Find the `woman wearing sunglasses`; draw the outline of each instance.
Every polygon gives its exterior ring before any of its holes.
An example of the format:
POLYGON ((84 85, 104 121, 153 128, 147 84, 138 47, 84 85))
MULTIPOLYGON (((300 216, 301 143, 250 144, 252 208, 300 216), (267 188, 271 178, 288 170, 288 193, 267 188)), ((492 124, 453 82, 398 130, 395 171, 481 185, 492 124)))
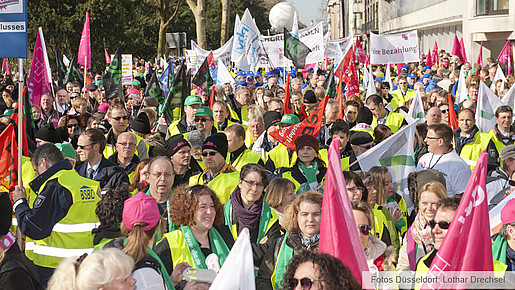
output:
POLYGON ((354 202, 352 204, 353 213, 358 229, 361 242, 364 250, 367 263, 371 272, 384 271, 395 271, 394 263, 396 258, 396 251, 394 246, 388 246, 383 242, 381 240, 370 234, 374 223, 374 215, 370 206, 365 202, 354 202))
POLYGON ((402 246, 400 249, 397 267, 397 271, 415 271, 417 262, 433 248, 434 242, 431 233, 431 228, 429 224, 434 218, 437 203, 440 199, 448 197, 446 189, 440 182, 432 181, 422 186, 418 194, 418 203, 416 207, 417 213, 413 223, 408 230, 403 240, 402 246))
POLYGON ((69 143, 77 150, 77 143, 80 131, 80 124, 78 116, 72 115, 66 115, 60 119, 58 126, 60 126, 56 130, 60 135, 63 141, 69 143))
POLYGON ((266 253, 256 278, 256 289, 280 289, 280 284, 283 279, 286 268, 293 256, 297 255, 303 251, 307 251, 318 252, 322 201, 322 194, 314 191, 308 191, 299 195, 287 209, 284 216, 283 223, 286 233, 284 236, 278 238, 275 242, 271 243, 266 253))
POLYGON ((298 137, 295 141, 296 152, 298 157, 293 166, 289 168, 285 167, 279 168, 278 172, 282 177, 293 181, 296 187, 296 191, 297 195, 308 190, 321 191, 320 188, 324 181, 327 169, 325 162, 318 157, 318 155, 320 148, 319 141, 314 136, 307 134, 298 137))
POLYGON ((353 275, 349 268, 342 263, 342 261, 328 254, 318 253, 314 253, 310 251, 304 251, 298 255, 294 256, 285 274, 281 289, 298 290, 316 290, 320 289, 337 290, 341 289, 352 290, 357 290, 362 288, 353 275))
POLYGON ((242 167, 237 187, 231 195, 229 200, 224 206, 225 225, 230 226, 230 228, 235 241, 239 234, 244 228, 248 228, 250 233, 250 239, 253 249, 255 266, 259 266, 266 250, 266 242, 269 240, 273 241, 280 236, 279 224, 277 215, 264 200, 264 190, 268 184, 267 173, 263 166, 253 163, 249 163, 242 167))
POLYGON ((195 185, 191 187, 177 187, 172 197, 170 212, 173 223, 180 228, 164 235, 163 239, 156 245, 155 250, 163 263, 174 284, 180 283, 179 288, 183 288, 186 283, 182 278, 182 272, 187 268, 208 269, 215 265, 215 269, 222 266, 234 243, 229 228, 223 224, 223 208, 215 192, 205 185, 195 185), (178 275, 172 275, 175 268, 178 275))

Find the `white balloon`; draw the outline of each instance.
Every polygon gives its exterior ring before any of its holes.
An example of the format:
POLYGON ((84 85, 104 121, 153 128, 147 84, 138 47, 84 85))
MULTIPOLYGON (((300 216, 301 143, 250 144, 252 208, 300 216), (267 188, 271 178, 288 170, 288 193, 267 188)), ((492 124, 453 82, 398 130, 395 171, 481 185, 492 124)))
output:
POLYGON ((293 24, 293 20, 294 14, 297 10, 292 4, 285 2, 280 2, 272 7, 269 13, 269 21, 273 29, 278 32, 282 32, 285 26, 288 30, 291 30, 293 24))

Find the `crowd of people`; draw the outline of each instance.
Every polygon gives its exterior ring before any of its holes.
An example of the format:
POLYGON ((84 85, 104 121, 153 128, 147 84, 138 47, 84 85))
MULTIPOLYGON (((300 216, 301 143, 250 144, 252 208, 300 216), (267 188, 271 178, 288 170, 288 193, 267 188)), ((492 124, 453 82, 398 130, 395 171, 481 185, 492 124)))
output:
MULTIPOLYGON (((332 97, 327 103, 318 136, 297 133, 294 151, 272 136, 272 132, 296 124, 317 110, 331 80, 330 67, 289 71, 281 69, 234 72, 235 85, 227 84, 215 86, 215 100, 210 102, 210 90, 195 86, 182 103, 182 109, 169 124, 160 114, 164 101, 144 93, 154 68, 160 76, 164 69, 141 60, 134 63, 134 82, 125 89, 125 98, 107 99, 101 73, 91 76, 92 82, 85 87, 74 81, 41 96, 41 102, 31 106, 34 139, 28 156, 23 156, 21 185, 0 195, 0 284, 7 289, 207 289, 213 280, 198 281, 185 274, 189 268, 219 271, 242 230, 249 229, 254 264, 256 289, 361 289, 360 284, 341 260, 318 252, 324 187, 328 161, 328 148, 334 138, 339 138, 341 166, 363 250, 370 271, 427 271, 448 230, 479 155, 486 149, 488 153, 487 199, 491 209, 512 195, 515 185, 515 130, 512 106, 501 106, 495 109, 496 126, 491 132, 480 132, 474 122, 480 82, 492 87, 500 100, 515 83, 515 75, 493 82, 499 65, 490 57, 485 67, 460 64, 444 51, 440 51, 440 65, 426 66, 424 62, 407 64, 399 70, 379 65, 370 66, 377 93, 367 96, 365 85, 356 95, 347 96, 343 107, 332 97), (416 91, 420 91, 426 121, 417 125, 414 145, 417 170, 408 175, 408 191, 414 210, 395 187, 388 167, 376 166, 367 171, 361 169, 357 157, 385 140, 407 124, 406 116, 416 91), (455 97, 460 70, 466 74, 467 99, 457 105, 455 97), (459 128, 452 130, 449 109, 456 110, 459 128), (286 94, 290 96, 290 104, 284 104, 286 94), (292 114, 284 114, 284 108, 291 108, 292 114)), ((504 207, 501 217, 503 225, 499 233, 492 237, 495 269, 515 272, 515 201, 511 200, 504 207)), ((17 105, 18 78, 2 75, 0 88, 2 92, 0 126, 6 128, 17 105)), ((360 83, 366 74, 363 64, 357 63, 360 83)))

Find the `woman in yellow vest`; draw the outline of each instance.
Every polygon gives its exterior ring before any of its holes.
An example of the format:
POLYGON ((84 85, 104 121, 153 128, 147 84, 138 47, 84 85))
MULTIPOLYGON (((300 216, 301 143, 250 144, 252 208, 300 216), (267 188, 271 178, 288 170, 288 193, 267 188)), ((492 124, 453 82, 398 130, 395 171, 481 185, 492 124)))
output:
POLYGON ((252 163, 243 165, 237 187, 231 195, 230 199, 224 206, 224 210, 225 224, 230 227, 233 236, 235 240, 244 228, 248 228, 250 233, 250 238, 253 248, 255 266, 259 267, 262 258, 266 250, 265 243, 269 240, 273 240, 280 236, 280 232, 277 214, 270 207, 264 200, 264 189, 268 184, 267 173, 263 166, 252 163))
MULTIPOLYGON (((215 259, 215 270, 222 266, 234 243, 230 230, 223 222, 223 207, 214 191, 205 185, 195 185, 191 187, 182 186, 174 190, 170 210, 173 223, 181 228, 164 235, 163 239, 156 245, 155 250, 165 266, 168 275, 172 275, 173 269, 188 267, 199 269, 213 269, 213 259, 215 259)), ((181 275, 172 278, 174 283, 186 284, 181 275)))
POLYGON ((296 193, 299 194, 305 191, 311 190, 316 191, 322 191, 321 187, 325 178, 325 175, 327 170, 325 162, 318 157, 319 145, 319 141, 312 135, 305 134, 298 137, 295 141, 296 150, 298 157, 295 163, 292 167, 288 168, 283 167, 278 169, 278 173, 283 177, 293 181, 296 186, 296 193))
POLYGON ((266 253, 256 278, 256 289, 281 289, 280 284, 291 260, 293 256, 298 254, 303 251, 309 251, 318 252, 322 202, 322 194, 314 191, 308 191, 299 195, 288 208, 284 216, 284 225, 287 232, 284 236, 278 238, 271 244, 266 253))

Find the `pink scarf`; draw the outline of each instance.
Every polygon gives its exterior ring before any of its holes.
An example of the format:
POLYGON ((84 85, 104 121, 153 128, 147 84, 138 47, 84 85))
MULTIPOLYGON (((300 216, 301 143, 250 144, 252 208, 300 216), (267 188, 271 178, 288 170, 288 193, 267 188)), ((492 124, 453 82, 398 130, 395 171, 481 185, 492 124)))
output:
POLYGON ((432 239, 431 232, 431 228, 425 220, 419 213, 415 218, 415 219, 411 227, 411 234, 414 240, 417 244, 421 244, 422 242, 426 245, 430 244, 431 246, 434 243, 432 239))

